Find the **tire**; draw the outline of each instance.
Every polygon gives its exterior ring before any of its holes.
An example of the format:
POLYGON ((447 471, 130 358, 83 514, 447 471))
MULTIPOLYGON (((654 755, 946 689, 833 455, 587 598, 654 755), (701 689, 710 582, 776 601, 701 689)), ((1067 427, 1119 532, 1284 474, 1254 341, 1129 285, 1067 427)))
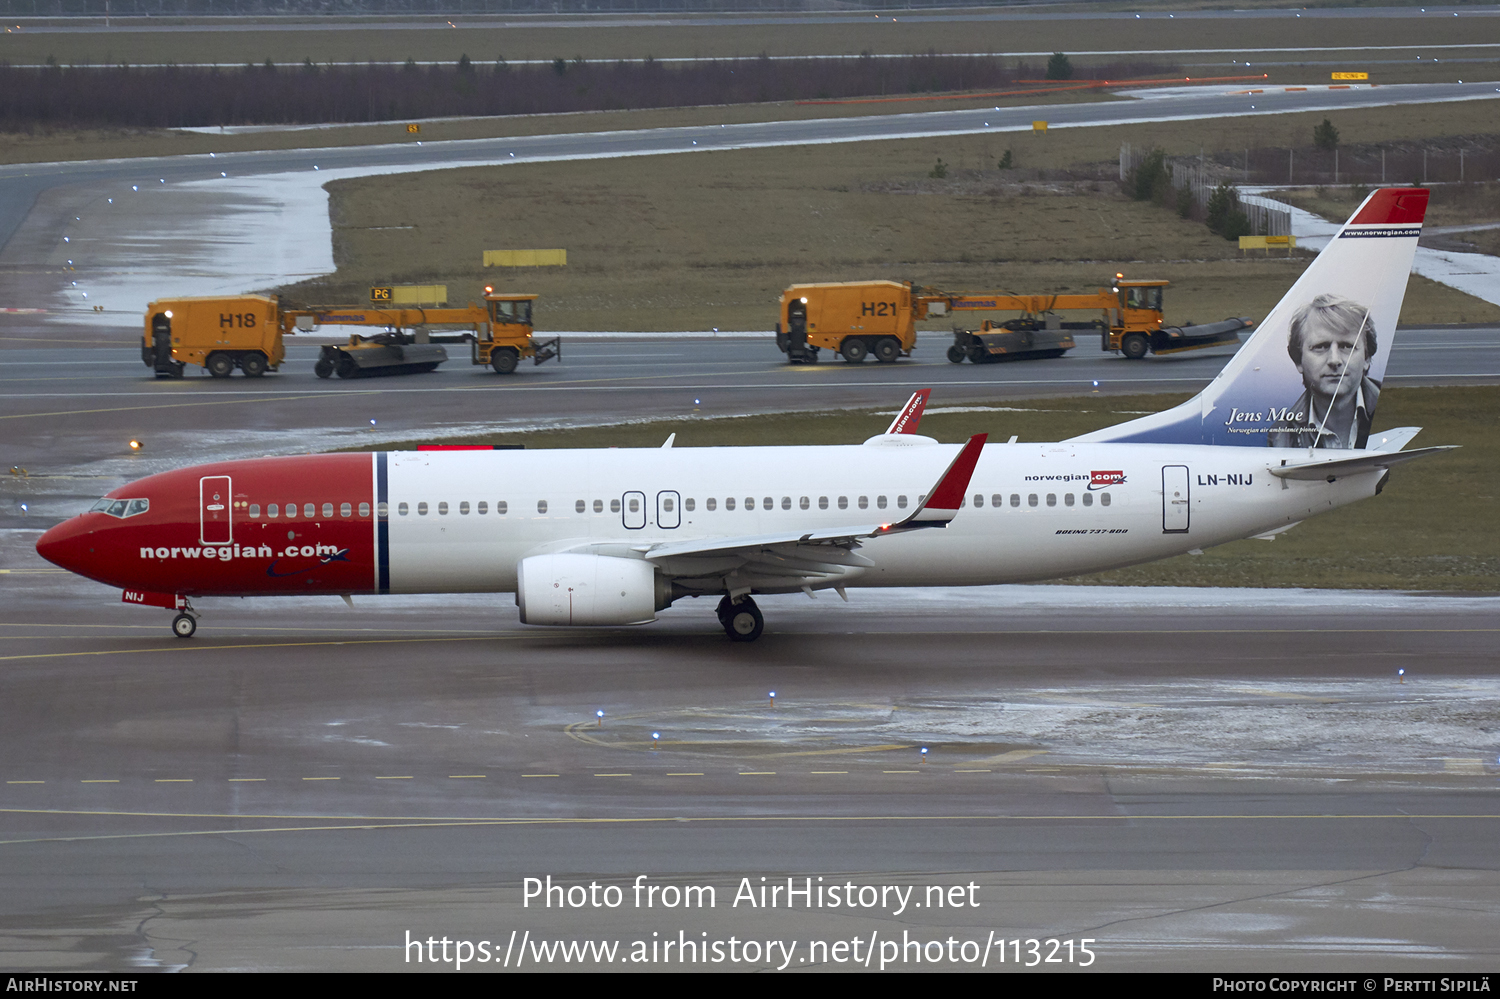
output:
POLYGON ((339 378, 344 379, 355 377, 360 370, 354 358, 345 353, 339 353, 334 363, 334 369, 339 378))
POLYGON ((1137 333, 1125 335, 1121 342, 1121 352, 1125 358, 1133 360, 1143 359, 1148 351, 1148 342, 1144 335, 1137 333))
POLYGON ((956 364, 961 362, 967 357, 967 351, 963 348, 956 345, 948 347, 946 355, 949 361, 956 364))
POLYGON ((246 353, 241 359, 240 367, 246 377, 258 378, 264 375, 269 367, 267 358, 259 352, 246 353))
POLYGON ((229 378, 236 366, 232 356, 223 352, 213 352, 205 359, 205 367, 213 378, 229 378))
POLYGON ((196 620, 192 615, 185 613, 180 613, 173 618, 171 626, 174 636, 181 639, 191 638, 196 630, 196 620))
POLYGON ((764 619, 754 601, 746 597, 739 603, 732 606, 724 617, 726 635, 733 641, 742 642, 753 642, 763 633, 764 619))
POLYGON ((334 363, 326 357, 320 357, 314 366, 314 373, 318 378, 323 379, 331 377, 334 371, 334 363))
POLYGON ((845 361, 852 364, 862 363, 867 355, 869 348, 863 339, 856 337, 849 337, 842 342, 840 352, 845 361))
POLYGON ((810 364, 816 364, 819 359, 819 348, 811 347, 806 349, 805 354, 803 359, 803 363, 810 364))
POLYGON ((874 355, 879 363, 892 363, 898 360, 902 355, 901 344, 896 338, 886 337, 877 341, 874 348, 874 355))
POLYGON ((515 372, 519 362, 519 356, 517 351, 511 348, 501 348, 491 351, 491 366, 497 374, 511 374, 515 372))

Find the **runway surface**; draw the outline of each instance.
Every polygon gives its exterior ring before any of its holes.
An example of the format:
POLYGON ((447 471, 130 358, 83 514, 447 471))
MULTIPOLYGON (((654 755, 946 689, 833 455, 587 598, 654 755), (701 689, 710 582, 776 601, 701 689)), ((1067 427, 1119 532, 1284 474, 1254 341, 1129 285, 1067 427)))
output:
MULTIPOLYGON (((1500 923, 1495 748, 1500 690, 1494 677, 1497 598, 1256 591, 1180 591, 1029 587, 851 593, 851 602, 767 597, 767 634, 751 647, 727 644, 702 602, 685 601, 652 626, 585 633, 522 628, 504 597, 376 600, 207 600, 197 640, 168 638, 165 614, 120 605, 114 591, 53 571, 26 552, 35 532, 0 533, 0 557, 10 569, 0 676, 0 963, 9 968, 417 970, 406 937, 494 942, 494 963, 508 941, 715 940, 797 941, 789 967, 840 967, 812 941, 967 941, 996 964, 993 940, 1057 940, 1091 948, 1097 970, 1474 970, 1494 967, 1500 923), (816 886, 916 888, 909 905, 752 907, 736 895, 787 879, 816 886), (619 908, 523 905, 526 877, 623 890, 619 908), (631 902, 637 877, 648 887, 714 887, 714 908, 631 902)), ((976 966, 959 952, 920 967, 976 966)), ((730 966, 775 968, 780 956, 730 966)), ((670 955, 644 967, 692 965, 670 955)))
POLYGON ((0 308, 42 308, 59 322, 117 325, 168 286, 177 294, 232 294, 302 279, 333 269, 325 183, 345 177, 465 166, 588 159, 1031 130, 1033 120, 1044 116, 1054 128, 1243 116, 1500 98, 1500 89, 1490 84, 1426 84, 1347 89, 1228 91, 1221 87, 1154 99, 658 129, 70 163, 0 165, 0 308))

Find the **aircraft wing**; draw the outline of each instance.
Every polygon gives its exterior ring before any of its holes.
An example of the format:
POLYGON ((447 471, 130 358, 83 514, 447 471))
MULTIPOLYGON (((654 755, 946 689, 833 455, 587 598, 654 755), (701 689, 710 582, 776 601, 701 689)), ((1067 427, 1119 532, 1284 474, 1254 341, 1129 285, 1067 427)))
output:
POLYGON ((867 539, 929 527, 945 527, 956 515, 987 437, 981 433, 969 439, 916 510, 900 522, 844 526, 819 530, 779 534, 709 538, 680 542, 665 542, 635 547, 648 561, 657 562, 683 557, 754 558, 761 555, 789 555, 794 551, 801 557, 844 565, 852 564, 869 565, 868 561, 856 555, 852 562, 837 550, 851 551, 867 539))
POLYGON ((1449 450, 1457 446, 1435 446, 1407 451, 1368 451, 1352 457, 1270 467, 1268 472, 1282 478, 1304 480, 1326 479, 1331 481, 1339 477, 1369 472, 1449 450))

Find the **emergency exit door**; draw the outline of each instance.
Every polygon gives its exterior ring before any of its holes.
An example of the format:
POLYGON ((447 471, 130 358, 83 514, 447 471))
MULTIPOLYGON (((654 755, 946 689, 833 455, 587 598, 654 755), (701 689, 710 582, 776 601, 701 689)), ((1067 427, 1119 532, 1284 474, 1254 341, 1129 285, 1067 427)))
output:
POLYGON ((1163 533, 1188 533, 1190 524, 1190 507, 1189 470, 1187 466, 1174 465, 1163 467, 1162 472, 1163 533))

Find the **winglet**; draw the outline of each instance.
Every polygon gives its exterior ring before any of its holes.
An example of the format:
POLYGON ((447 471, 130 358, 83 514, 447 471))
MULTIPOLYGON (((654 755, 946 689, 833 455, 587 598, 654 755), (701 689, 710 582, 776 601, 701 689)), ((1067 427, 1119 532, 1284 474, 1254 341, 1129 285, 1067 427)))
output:
POLYGON ((931 393, 931 388, 924 388, 914 393, 894 420, 885 433, 890 434, 915 434, 920 423, 926 404, 931 393))
POLYGON ((882 534, 920 527, 944 527, 954 518, 961 507, 971 478, 987 439, 987 434, 980 434, 971 437, 945 471, 923 503, 906 519, 885 529, 882 534))

